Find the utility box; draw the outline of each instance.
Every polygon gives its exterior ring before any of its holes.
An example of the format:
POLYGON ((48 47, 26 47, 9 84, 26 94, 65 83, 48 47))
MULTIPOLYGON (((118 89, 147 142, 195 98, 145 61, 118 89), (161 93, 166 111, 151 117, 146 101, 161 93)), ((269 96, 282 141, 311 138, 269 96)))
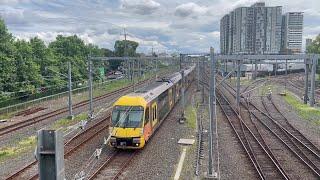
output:
POLYGON ((58 130, 39 130, 38 133, 37 151, 36 155, 38 160, 38 164, 39 176, 40 180, 64 180, 65 178, 64 159, 64 150, 63 135, 62 131, 58 130))

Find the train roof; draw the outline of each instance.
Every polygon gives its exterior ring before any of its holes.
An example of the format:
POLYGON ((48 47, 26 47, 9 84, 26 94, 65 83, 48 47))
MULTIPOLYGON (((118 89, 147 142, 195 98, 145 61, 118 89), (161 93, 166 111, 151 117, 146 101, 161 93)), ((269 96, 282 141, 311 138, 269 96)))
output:
MULTIPOLYGON (((157 80, 146 86, 139 89, 134 92, 131 93, 125 96, 129 97, 135 97, 139 96, 144 98, 148 104, 150 102, 168 89, 179 81, 182 77, 180 72, 176 72, 176 73, 160 78, 157 80)), ((196 67, 194 66, 192 66, 187 69, 184 70, 184 74, 187 75, 196 67)))

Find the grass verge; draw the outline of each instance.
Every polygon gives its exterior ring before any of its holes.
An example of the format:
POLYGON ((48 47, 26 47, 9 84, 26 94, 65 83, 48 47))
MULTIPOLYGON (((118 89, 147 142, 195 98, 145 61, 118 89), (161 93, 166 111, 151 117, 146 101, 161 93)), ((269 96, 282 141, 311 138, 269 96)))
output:
POLYGON ((1 162, 11 157, 14 157, 20 155, 25 152, 30 150, 34 148, 36 144, 36 138, 35 136, 31 136, 26 138, 25 138, 21 140, 16 143, 13 144, 17 144, 16 145, 12 147, 8 147, 0 148, 0 162, 1 162))
POLYGON ((196 111, 195 107, 194 109, 192 105, 188 105, 185 111, 186 120, 188 128, 189 127, 195 129, 196 127, 196 111))
POLYGON ((301 103, 300 101, 296 99, 296 97, 291 93, 289 92, 288 91, 286 96, 284 96, 284 100, 289 104, 297 111, 299 116, 304 119, 310 121, 315 124, 318 125, 320 125, 320 109, 312 107, 309 106, 309 105, 301 103))
MULTIPOLYGON (((35 148, 36 144, 36 136, 30 136, 17 141, 18 142, 12 143, 15 144, 15 145, 11 147, 6 147, 0 148, 0 162, 2 162, 9 159, 10 158, 18 156, 35 148)), ((51 126, 51 128, 56 129, 63 128, 61 129, 66 129, 67 127, 87 118, 87 114, 85 113, 81 113, 73 118, 72 120, 67 118, 64 118, 57 121, 51 126)))

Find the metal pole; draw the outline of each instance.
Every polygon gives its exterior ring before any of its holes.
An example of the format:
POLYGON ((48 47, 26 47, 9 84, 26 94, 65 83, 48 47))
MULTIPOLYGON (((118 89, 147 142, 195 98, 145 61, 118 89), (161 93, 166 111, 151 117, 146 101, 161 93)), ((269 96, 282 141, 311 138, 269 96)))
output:
POLYGON ((156 57, 156 80, 158 77, 158 61, 156 57))
MULTIPOLYGON (((225 65, 224 69, 226 74, 227 74, 227 60, 224 61, 224 67, 225 65)), ((224 74, 223 76, 225 76, 224 74)))
MULTIPOLYGON (((237 62, 238 69, 237 72, 237 85, 236 83, 237 89, 237 94, 236 101, 238 110, 241 110, 239 109, 240 105, 239 107, 240 103, 240 80, 241 66, 241 62, 239 59, 237 62)), ((240 111, 239 112, 240 114, 240 111)))
POLYGON ((285 92, 286 94, 287 82, 287 74, 288 76, 287 69, 287 58, 285 61, 285 78, 286 76, 285 85, 285 92))
POLYGON ((257 78, 257 68, 258 70, 257 60, 255 60, 255 67, 254 80, 257 78))
POLYGON ((69 60, 68 65, 68 81, 69 95, 68 99, 69 113, 69 118, 73 119, 71 118, 73 118, 72 109, 72 79, 71 75, 72 77, 71 73, 72 75, 71 68, 71 63, 69 60))
POLYGON ((251 75, 252 75, 251 79, 254 80, 256 78, 254 78, 253 65, 253 60, 251 60, 251 75))
POLYGON ((304 94, 304 104, 307 104, 308 100, 308 90, 309 92, 308 81, 309 81, 308 78, 309 74, 308 76, 309 72, 309 65, 307 61, 307 59, 305 59, 305 72, 304 91, 305 89, 304 94))
POLYGON ((92 64, 91 57, 89 57, 89 63, 88 61, 89 65, 89 103, 90 101, 89 106, 89 113, 88 115, 91 120, 93 117, 93 95, 92 80, 92 64))
MULTIPOLYGON (((203 57, 202 60, 202 68, 203 70, 201 74, 202 74, 202 79, 204 79, 205 67, 204 62, 205 64, 205 57, 203 57)), ((204 83, 202 86, 202 103, 203 105, 205 101, 204 98, 204 83)))
POLYGON ((315 97, 314 99, 315 93, 315 76, 316 70, 317 60, 314 56, 312 59, 312 64, 311 79, 311 93, 310 106, 313 107, 314 107, 315 101, 315 97))
POLYGON ((180 72, 182 69, 182 60, 183 56, 184 55, 180 54, 179 64, 179 68, 180 72))
POLYGON ((278 64, 276 59, 276 64, 274 68, 274 76, 277 77, 277 74, 278 64))
POLYGON ((197 60, 197 91, 199 91, 200 83, 200 66, 199 68, 200 62, 200 57, 198 57, 197 60))
POLYGON ((215 176, 213 164, 214 156, 214 148, 213 144, 214 138, 214 133, 216 121, 216 110, 215 83, 215 71, 216 67, 214 57, 214 50, 211 46, 210 51, 210 56, 211 66, 210 71, 211 69, 210 78, 210 95, 209 99, 210 122, 209 133, 210 131, 209 138, 209 164, 208 175, 209 177, 213 177, 215 176))
POLYGON ((182 70, 181 73, 182 78, 181 81, 181 117, 179 118, 179 122, 182 123, 184 123, 186 119, 184 116, 185 106, 185 88, 184 84, 185 86, 184 77, 184 70, 182 70))
POLYGON ((132 70, 132 77, 133 89, 133 93, 135 90, 135 79, 134 81, 135 74, 134 76, 135 70, 135 60, 132 60, 132 67, 133 65, 132 70))

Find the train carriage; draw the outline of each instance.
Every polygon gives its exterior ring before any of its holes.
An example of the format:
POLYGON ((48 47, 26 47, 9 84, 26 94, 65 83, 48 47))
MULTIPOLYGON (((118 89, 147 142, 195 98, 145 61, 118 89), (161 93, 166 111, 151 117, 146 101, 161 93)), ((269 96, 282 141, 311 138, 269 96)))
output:
MULTIPOLYGON (((181 73, 174 73, 173 75, 154 82, 149 85, 134 92, 121 97, 114 103, 112 113, 110 131, 111 135, 109 143, 111 147, 137 149, 144 147, 145 144, 155 132, 178 101, 180 96, 180 89, 182 85, 181 80, 181 73)), ((184 71, 186 83, 190 84, 193 78, 194 65, 184 71)))

